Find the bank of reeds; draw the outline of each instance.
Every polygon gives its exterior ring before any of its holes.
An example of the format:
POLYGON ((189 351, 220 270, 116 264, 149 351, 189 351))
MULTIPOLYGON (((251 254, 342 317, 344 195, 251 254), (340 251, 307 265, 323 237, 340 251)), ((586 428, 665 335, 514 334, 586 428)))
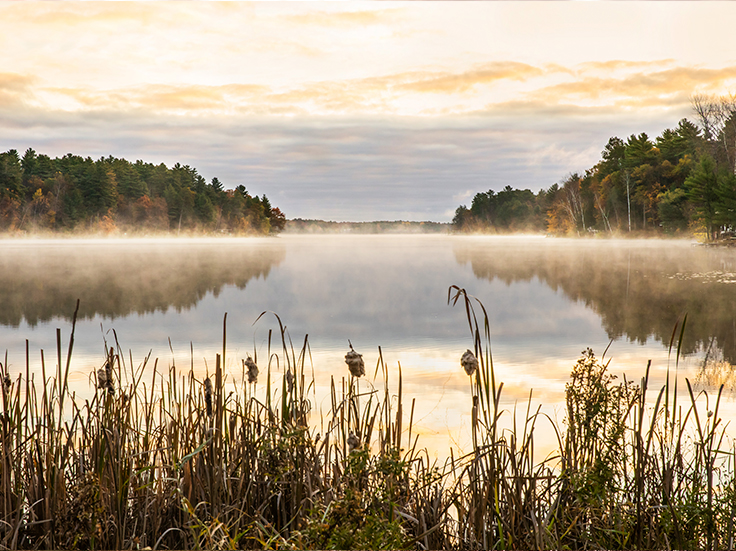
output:
MULTIPOLYGON (((190 365, 161 367, 149 358, 136 367, 115 342, 91 382, 98 389, 92 400, 79 400, 68 387, 74 328, 66 352, 59 332, 53 370, 41 352, 41 381, 32 376, 29 349, 24 370, 13 377, 1 363, 0 547, 11 549, 389 548, 394 549, 611 549, 733 549, 736 507, 735 448, 718 413, 722 395, 696 394, 687 380, 688 401, 680 403, 674 374, 661 389, 649 389, 648 371, 639 384, 616 381, 589 350, 574 364, 566 392, 567 416, 562 426, 532 407, 531 395, 523 415, 502 409, 503 383, 495 379, 487 314, 482 304, 457 287, 451 287, 447 301, 465 309, 472 345, 462 362, 471 382, 467 404, 472 416, 472 452, 439 465, 431 461, 412 429, 414 402, 405 403, 400 366, 390 368, 380 352, 377 366, 362 377, 362 358, 349 346, 345 376, 332 379, 330 410, 314 420, 314 381, 307 338, 296 348, 277 316, 279 332, 269 339, 267 357, 241 359, 242 375, 233 381, 225 375, 226 322, 223 326, 223 350, 213 359, 212 372, 198 378, 190 365), (536 458, 534 440, 539 431, 554 431, 559 444, 556 454, 536 458), (398 388, 388 388, 389 369, 397 370, 398 388), (260 375, 266 381, 258 393, 253 381, 260 375)), ((673 349, 682 334, 684 323, 673 332, 673 349)))

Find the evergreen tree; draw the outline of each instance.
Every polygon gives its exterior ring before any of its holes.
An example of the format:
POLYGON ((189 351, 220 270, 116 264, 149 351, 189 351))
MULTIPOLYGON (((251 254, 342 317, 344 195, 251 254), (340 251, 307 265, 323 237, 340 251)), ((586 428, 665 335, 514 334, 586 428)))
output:
POLYGON ((36 163, 36 152, 32 148, 28 148, 25 152, 21 161, 21 165, 23 172, 23 184, 26 186, 31 177, 35 175, 36 163))
POLYGON ((718 203, 717 222, 724 226, 730 231, 736 230, 736 175, 729 172, 724 172, 719 175, 719 180, 716 192, 718 203))
POLYGON ((7 152, 0 154, 0 198, 5 197, 20 197, 23 193, 23 186, 22 188, 23 177, 21 163, 20 159, 16 150, 12 149, 7 152))
POLYGON ((686 212, 687 198, 686 191, 682 188, 675 188, 662 193, 659 199, 658 206, 658 214, 664 230, 669 233, 675 233, 679 231, 684 231, 687 227, 687 216, 686 212))
POLYGON ((685 182, 685 188, 688 199, 693 208, 693 218, 701 223, 705 229, 708 241, 714 238, 714 223, 716 222, 717 210, 719 199, 717 190, 718 186, 718 175, 716 163, 710 155, 702 155, 700 162, 685 182))

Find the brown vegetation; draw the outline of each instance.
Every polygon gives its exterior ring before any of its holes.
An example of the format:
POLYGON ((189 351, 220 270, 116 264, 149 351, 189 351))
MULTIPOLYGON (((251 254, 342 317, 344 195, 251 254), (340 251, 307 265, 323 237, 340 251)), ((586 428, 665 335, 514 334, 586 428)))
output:
POLYGON ((296 351, 279 318, 280 339, 261 362, 266 366, 266 383, 260 394, 247 381, 246 362, 239 380, 227 381, 222 369, 226 355, 225 323, 222 354, 216 355, 213 372, 203 380, 173 365, 164 370, 146 360, 136 367, 127 363, 117 342, 106 359, 104 380, 91 401, 77 401, 68 386, 74 330, 65 356, 58 336, 55 376, 47 378, 44 355, 40 355, 43 381, 37 384, 27 362, 25 372, 14 377, 0 364, 2 415, 0 423, 0 547, 37 549, 198 549, 202 548, 391 549, 733 548, 736 501, 735 454, 719 416, 720 396, 699 398, 687 382, 688 403, 678 403, 677 379, 670 379, 651 401, 647 376, 639 384, 617 383, 589 350, 574 365, 567 393, 566 426, 558 426, 530 406, 508 431, 500 427, 502 382, 496 381, 490 351, 490 333, 484 306, 457 287, 451 287, 447 300, 464 308, 473 345, 464 362, 474 364, 468 406, 472 416, 472 452, 439 465, 431 462, 412 433, 414 404, 404 404, 400 365, 397 390, 388 389, 389 368, 380 352, 372 384, 356 377, 332 379, 330 410, 313 429, 308 343, 296 351), (534 454, 534 436, 542 423, 557 432, 559 450, 540 461, 534 454), (276 366, 283 375, 281 386, 273 383, 276 366))

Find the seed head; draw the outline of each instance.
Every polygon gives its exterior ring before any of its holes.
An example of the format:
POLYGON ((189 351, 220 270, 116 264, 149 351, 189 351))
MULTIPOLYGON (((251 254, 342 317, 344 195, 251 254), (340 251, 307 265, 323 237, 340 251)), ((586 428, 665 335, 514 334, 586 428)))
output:
POLYGON ((251 385, 257 383, 258 373, 259 375, 259 370, 256 364, 250 356, 244 361, 244 365, 248 368, 248 381, 251 385))
POLYGON ((293 373, 289 367, 287 370, 286 376, 285 376, 287 388, 287 392, 291 393, 293 389, 294 385, 294 377, 293 373))
POLYGON ((461 364, 465 371, 468 376, 473 375, 478 367, 478 361, 473 352, 468 349, 461 357, 461 364))
POLYGON ((345 357, 345 361, 349 368, 350 373, 355 377, 360 377, 365 375, 365 368, 363 359, 361 354, 359 354, 353 349, 352 345, 349 340, 350 349, 345 357))
POLYGON ((12 384, 11 380, 8 374, 6 373, 3 378, 3 387, 7 392, 10 388, 12 384))
POLYGON ((107 387, 108 393, 113 394, 115 393, 113 374, 112 368, 114 360, 114 350, 111 346, 108 357, 104 366, 106 373, 107 387))
POLYGON ((107 371, 104 366, 97 370, 97 389, 108 389, 107 371))
POLYGON ((212 385, 211 381, 209 377, 207 377, 204 382, 206 412, 208 417, 212 417, 212 385))
POLYGON ((360 439, 352 432, 350 432, 347 441, 349 452, 351 452, 355 450, 360 448, 360 439))

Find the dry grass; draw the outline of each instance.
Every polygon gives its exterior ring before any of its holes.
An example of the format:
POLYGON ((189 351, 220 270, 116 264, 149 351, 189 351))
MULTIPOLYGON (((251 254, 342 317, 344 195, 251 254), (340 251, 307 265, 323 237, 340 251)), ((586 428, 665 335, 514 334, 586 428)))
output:
POLYGON ((372 381, 349 374, 332 381, 330 411, 322 416, 319 429, 311 427, 313 380, 307 339, 296 349, 280 320, 276 343, 269 339, 267 359, 240 359, 243 371, 240 383, 225 380, 226 318, 223 324, 223 351, 215 357, 214 374, 202 380, 173 366, 163 370, 148 358, 137 368, 127 363, 116 342, 102 368, 94 374, 95 398, 81 402, 68 388, 75 322, 66 355, 57 331, 56 368, 48 377, 43 353, 41 363, 43 381, 36 383, 27 360, 24 372, 13 379, 0 363, 2 402, 0 468, 0 548, 50 549, 351 548, 438 549, 733 548, 736 506, 735 451, 719 416, 720 396, 696 395, 687 381, 688 403, 678 403, 676 378, 651 396, 647 376, 639 384, 617 383, 591 351, 575 363, 567 389, 567 416, 560 427, 529 405, 523 417, 501 409, 502 383, 494 378, 487 313, 480 302, 453 286, 447 300, 464 308, 473 345, 462 360, 471 380, 472 452, 439 465, 432 462, 412 431, 414 403, 404 403, 400 365, 396 390, 388 387, 389 369, 380 352, 372 381), (534 456, 534 435, 541 427, 557 432, 558 452, 542 459, 534 456), (266 372, 260 394, 252 383, 260 369, 266 372), (512 414, 512 429, 501 430, 500 418, 512 414), (276 366, 283 375, 280 386, 271 384, 276 366))

